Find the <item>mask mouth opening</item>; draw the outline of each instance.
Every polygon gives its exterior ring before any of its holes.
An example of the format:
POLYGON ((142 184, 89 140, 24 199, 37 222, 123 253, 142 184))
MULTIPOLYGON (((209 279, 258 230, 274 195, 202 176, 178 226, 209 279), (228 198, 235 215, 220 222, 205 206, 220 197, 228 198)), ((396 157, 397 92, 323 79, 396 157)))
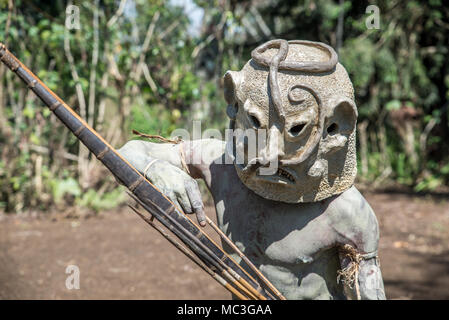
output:
POLYGON ((288 180, 292 183, 295 183, 296 181, 296 180, 293 175, 288 172, 287 170, 280 168, 277 169, 276 175, 283 178, 288 180))
POLYGON ((261 174, 259 169, 257 172, 257 177, 260 179, 270 182, 278 184, 280 184, 295 185, 297 180, 297 175, 292 169, 283 167, 278 167, 275 173, 270 175, 262 174, 261 174))

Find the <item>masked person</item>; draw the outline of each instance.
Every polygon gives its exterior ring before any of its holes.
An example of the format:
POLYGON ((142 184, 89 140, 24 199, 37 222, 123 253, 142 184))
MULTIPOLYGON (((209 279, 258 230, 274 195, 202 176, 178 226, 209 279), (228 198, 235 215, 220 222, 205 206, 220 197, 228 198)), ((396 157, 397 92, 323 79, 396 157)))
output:
MULTIPOLYGON (((225 141, 210 139, 186 141, 177 144, 157 143, 134 140, 127 143, 118 151, 179 207, 187 213, 195 213, 201 226, 206 224, 201 196, 196 179, 204 180, 214 200, 219 227, 287 299, 385 299, 384 287, 377 254, 379 235, 377 219, 370 206, 353 184, 356 174, 356 155, 355 138, 357 114, 352 84, 344 67, 338 63, 337 53, 330 47, 320 42, 272 40, 256 48, 241 71, 228 71, 224 77, 225 97, 232 135, 225 141)), ((239 263, 241 258, 224 244, 224 248, 239 263)))

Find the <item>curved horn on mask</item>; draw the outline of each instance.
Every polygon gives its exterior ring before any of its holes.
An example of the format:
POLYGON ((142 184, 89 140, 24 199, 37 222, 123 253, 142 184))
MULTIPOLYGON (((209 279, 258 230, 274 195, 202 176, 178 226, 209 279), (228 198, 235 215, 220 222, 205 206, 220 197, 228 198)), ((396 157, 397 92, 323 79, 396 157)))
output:
MULTIPOLYGON (((330 58, 326 61, 285 61, 285 58, 280 61, 278 65, 278 69, 281 70, 297 71, 317 73, 330 71, 335 68, 338 62, 338 55, 332 47, 323 43, 303 40, 292 40, 287 42, 290 44, 297 44, 315 47, 326 52, 330 58)), ((263 53, 268 49, 276 47, 280 41, 286 41, 277 39, 270 41, 258 47, 252 51, 252 59, 262 66, 269 67, 272 61, 267 57, 263 56, 263 53)))

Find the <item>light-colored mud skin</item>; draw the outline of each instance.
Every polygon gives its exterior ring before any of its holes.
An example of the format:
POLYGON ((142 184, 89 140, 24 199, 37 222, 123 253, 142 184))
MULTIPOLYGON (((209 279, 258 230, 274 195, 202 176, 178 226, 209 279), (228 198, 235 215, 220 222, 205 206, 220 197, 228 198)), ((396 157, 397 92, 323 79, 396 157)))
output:
MULTIPOLYGON (((382 277, 377 258, 379 232, 376 217, 367 202, 353 185, 357 170, 355 142, 357 111, 352 84, 344 67, 338 63, 337 53, 330 47, 321 43, 305 41, 287 41, 278 39, 267 42, 254 50, 250 59, 240 71, 228 71, 224 77, 224 92, 231 129, 235 129, 233 138, 228 140, 228 148, 219 140, 203 140, 187 141, 177 145, 159 144, 141 141, 129 141, 119 152, 186 213, 196 213, 199 222, 204 224, 204 213, 201 207, 201 196, 194 179, 204 179, 214 199, 219 227, 288 299, 344 299, 348 298, 385 299, 382 277), (338 271, 354 265, 342 249, 344 245, 350 245, 355 251, 355 256, 363 255, 358 271, 358 284, 351 288, 338 282, 338 271), (256 143, 244 137, 246 130, 266 131, 266 143, 253 155, 247 150, 256 143), (189 167, 190 177, 182 170, 181 154, 185 155, 189 167), (277 165, 274 172, 266 173, 272 164, 277 165), (238 161, 238 155, 242 155, 243 163, 238 161)), ((239 257, 223 246, 239 262, 239 257)))
MULTIPOLYGON (((341 194, 318 202, 290 204, 266 199, 258 195, 246 187, 238 177, 234 165, 219 164, 212 161, 189 166, 192 178, 204 179, 214 199, 218 224, 220 228, 248 257, 284 295, 288 299, 355 299, 356 292, 337 282, 337 271, 345 267, 349 262, 339 256, 339 248, 345 244, 350 244, 362 254, 376 252, 378 244, 379 232, 376 218, 370 206, 356 188, 352 187, 341 194)), ((186 175, 182 170, 179 145, 159 144, 142 141, 130 141, 118 151, 142 173, 148 163, 155 159, 161 159, 164 169, 158 168, 159 174, 155 175, 147 171, 147 176, 157 186, 172 185, 182 185, 186 183, 186 175)), ((360 298, 365 299, 385 299, 381 272, 376 258, 361 261, 359 272, 360 298)), ((198 140, 183 143, 187 159, 195 156, 195 152, 207 152, 213 155, 209 158, 224 163, 224 142, 216 140, 198 140)), ((224 243, 224 248, 237 262, 241 260, 224 243)), ((245 263, 240 263, 250 272, 245 263)))

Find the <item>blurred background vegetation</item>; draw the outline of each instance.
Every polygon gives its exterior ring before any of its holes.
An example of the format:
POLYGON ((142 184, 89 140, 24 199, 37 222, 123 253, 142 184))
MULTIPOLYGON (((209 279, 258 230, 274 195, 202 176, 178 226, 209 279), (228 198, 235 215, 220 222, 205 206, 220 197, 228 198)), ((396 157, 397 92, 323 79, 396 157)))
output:
MULTIPOLYGON (((445 190, 449 184, 449 126, 448 109, 449 87, 449 7, 439 0, 421 1, 357 1, 329 0, 307 1, 161 0, 26 1, 0 0, 0 39, 20 59, 113 145, 118 147, 132 137, 131 129, 169 137, 172 130, 179 127, 190 128, 192 120, 202 120, 202 128, 224 129, 227 124, 221 77, 228 69, 239 70, 250 57, 251 50, 265 41, 276 38, 313 40, 328 43, 338 51, 340 61, 347 69, 354 84, 359 114, 358 126, 359 182, 374 188, 382 188, 391 184, 419 192, 445 190), (71 3, 79 7, 80 30, 65 29, 66 9, 71 3), (372 3, 380 8, 380 29, 368 29, 365 22, 371 14, 365 10, 372 3)), ((109 173, 58 121, 13 74, 0 66, 0 211, 21 212, 30 209, 42 210, 71 207, 101 210, 117 206, 126 198, 109 173)))

